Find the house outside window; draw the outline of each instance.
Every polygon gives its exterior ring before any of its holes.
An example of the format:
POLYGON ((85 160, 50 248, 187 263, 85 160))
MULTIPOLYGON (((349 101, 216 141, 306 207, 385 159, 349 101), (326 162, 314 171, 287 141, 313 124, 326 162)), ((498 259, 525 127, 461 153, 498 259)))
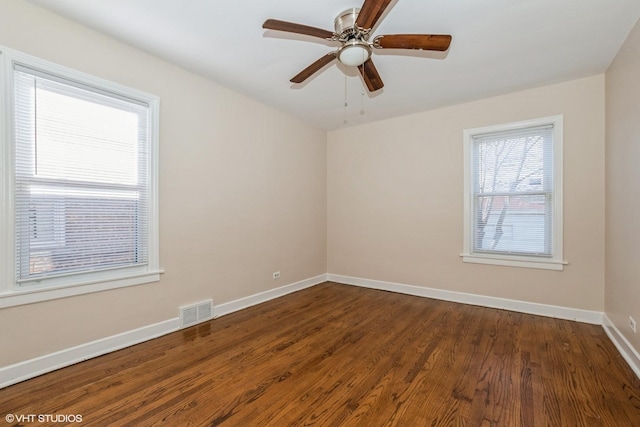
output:
POLYGON ((465 157, 464 214, 465 221, 464 228, 463 261, 468 262, 523 267, 562 270, 564 264, 562 252, 562 115, 496 126, 464 130, 465 157))

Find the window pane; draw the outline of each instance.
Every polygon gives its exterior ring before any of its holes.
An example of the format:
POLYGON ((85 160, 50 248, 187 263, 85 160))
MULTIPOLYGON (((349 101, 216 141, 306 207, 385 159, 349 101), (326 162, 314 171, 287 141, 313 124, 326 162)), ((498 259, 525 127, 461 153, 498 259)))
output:
POLYGON ((16 187, 15 192, 16 220, 16 263, 17 279, 22 282, 65 274, 91 272, 108 269, 144 265, 148 262, 148 190, 147 186, 148 138, 148 107, 137 102, 129 102, 116 94, 112 98, 104 91, 90 88, 52 75, 50 79, 40 71, 31 72, 22 67, 15 70, 16 187))
POLYGON ((534 195, 532 196, 477 196, 475 206, 476 227, 474 239, 474 251, 481 252, 499 252, 522 255, 550 255, 551 239, 548 233, 550 219, 548 196, 542 195, 534 195))
POLYGON ((540 191, 546 188, 550 188, 551 175, 545 173, 545 135, 534 134, 529 136, 522 136, 514 138, 498 138, 487 142, 483 141, 476 143, 476 164, 477 172, 476 193, 495 193, 533 191, 540 191))
POLYGON ((552 152, 552 125, 473 136, 473 210, 474 225, 473 252, 496 253, 552 257, 552 240, 551 236, 552 212, 553 167, 552 152))
POLYGON ((136 184, 138 177, 138 114, 84 100, 37 88, 36 93, 37 110, 36 115, 36 126, 37 140, 35 152, 35 171, 37 177, 126 184, 136 184))
POLYGON ((23 275, 34 277, 53 272, 57 274, 88 269, 99 269, 143 263, 147 260, 146 248, 140 245, 138 229, 140 225, 139 218, 145 217, 139 201, 140 197, 136 192, 100 191, 75 190, 71 188, 32 186, 29 208, 30 251, 27 271, 23 271, 23 275))

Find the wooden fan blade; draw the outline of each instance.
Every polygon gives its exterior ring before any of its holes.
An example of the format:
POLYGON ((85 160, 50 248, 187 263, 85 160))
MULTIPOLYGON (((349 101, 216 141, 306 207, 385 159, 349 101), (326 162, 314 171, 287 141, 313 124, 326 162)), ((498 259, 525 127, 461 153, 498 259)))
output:
POLYGON ((372 92, 376 91, 382 88, 384 85, 378 72, 372 60, 370 59, 358 67, 361 74, 369 91, 372 92))
POLYGON ((356 25, 363 29, 370 29, 374 26, 386 9, 392 0, 365 0, 356 19, 356 25))
POLYGON ((326 65, 336 59, 336 52, 332 52, 320 58, 291 79, 290 81, 293 83, 302 83, 307 79, 326 65))
POLYGON ((415 34, 399 34, 395 35, 383 35, 379 36, 374 39, 374 46, 382 48, 415 49, 422 50, 445 51, 449 48, 452 38, 450 35, 437 35, 415 34))
POLYGON ((333 32, 314 27, 273 19, 269 19, 264 22, 262 27, 265 29, 281 31, 306 35, 326 39, 330 39, 334 36, 333 32))

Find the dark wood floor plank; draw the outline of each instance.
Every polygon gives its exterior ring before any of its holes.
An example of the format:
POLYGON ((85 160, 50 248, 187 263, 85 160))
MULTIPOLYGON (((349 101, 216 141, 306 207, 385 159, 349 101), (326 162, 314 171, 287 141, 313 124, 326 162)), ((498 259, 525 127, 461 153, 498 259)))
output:
POLYGON ((448 426, 610 426, 615 427, 640 426, 640 383, 599 326, 434 300, 330 283, 326 283, 184 330, 35 378, 0 390, 0 414, 82 413, 83 425, 188 426, 448 426))

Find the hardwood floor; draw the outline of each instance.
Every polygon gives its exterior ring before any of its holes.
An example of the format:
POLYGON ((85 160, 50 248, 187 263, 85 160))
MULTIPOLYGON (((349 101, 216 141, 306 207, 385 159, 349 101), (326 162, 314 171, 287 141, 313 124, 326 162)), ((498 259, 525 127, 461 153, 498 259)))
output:
POLYGON ((209 322, 91 360, 0 390, 0 426, 5 414, 80 414, 83 425, 256 426, 549 426, 640 426, 640 383, 599 326, 335 284, 325 283, 209 322))

